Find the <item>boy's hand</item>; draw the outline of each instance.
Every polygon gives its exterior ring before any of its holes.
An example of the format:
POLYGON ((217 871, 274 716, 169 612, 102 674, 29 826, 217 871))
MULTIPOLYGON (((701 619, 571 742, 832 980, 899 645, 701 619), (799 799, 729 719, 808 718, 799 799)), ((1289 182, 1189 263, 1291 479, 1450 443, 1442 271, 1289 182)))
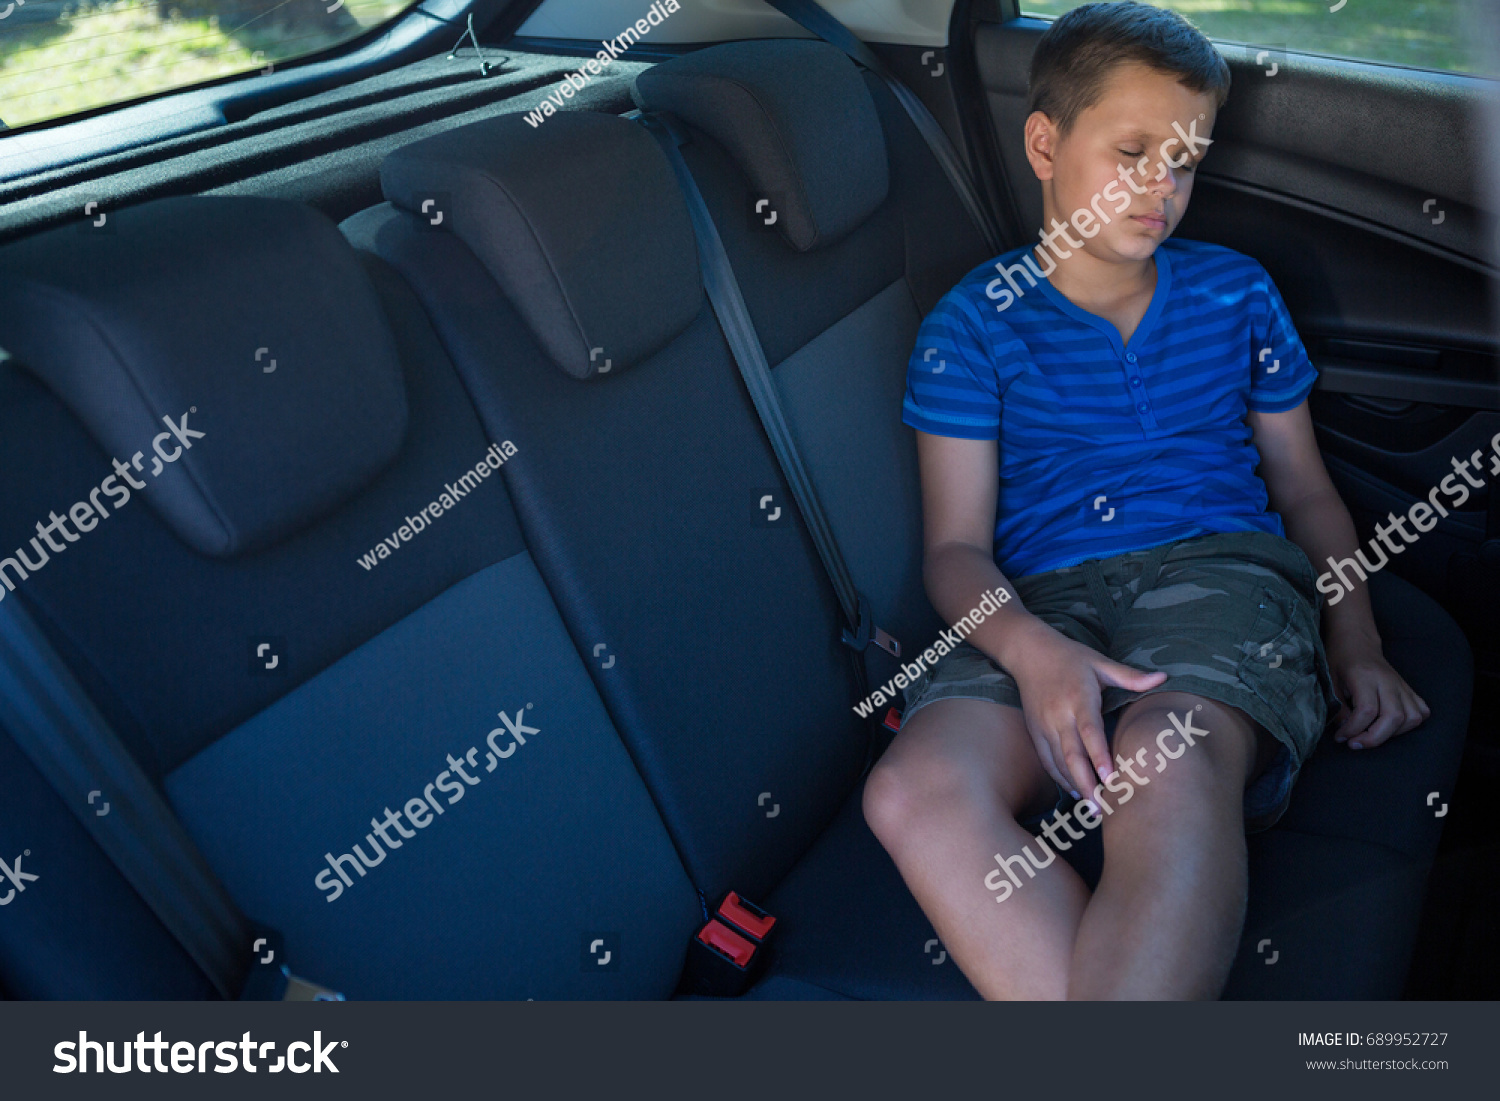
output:
POLYGON ((1147 673, 1113 661, 1086 646, 1064 636, 1040 619, 1028 624, 1015 624, 1024 637, 1014 638, 1006 668, 1017 682, 1027 727, 1045 770, 1076 797, 1087 795, 1116 772, 1104 732, 1101 713, 1101 690, 1106 685, 1140 692, 1160 685, 1166 678, 1165 671, 1147 673))
POLYGON ((1384 659, 1378 638, 1365 633, 1347 632, 1331 635, 1325 644, 1335 690, 1345 704, 1340 721, 1334 732, 1335 740, 1356 749, 1376 746, 1421 724, 1431 715, 1430 708, 1384 659))

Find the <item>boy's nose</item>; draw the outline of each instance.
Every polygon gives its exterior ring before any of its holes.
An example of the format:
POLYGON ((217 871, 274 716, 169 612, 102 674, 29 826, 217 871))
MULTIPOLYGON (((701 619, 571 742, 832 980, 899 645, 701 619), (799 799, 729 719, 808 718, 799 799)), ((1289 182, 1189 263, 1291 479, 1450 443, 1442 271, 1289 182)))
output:
POLYGON ((1159 160, 1152 176, 1149 191, 1167 198, 1172 195, 1178 190, 1177 171, 1164 159, 1159 160))

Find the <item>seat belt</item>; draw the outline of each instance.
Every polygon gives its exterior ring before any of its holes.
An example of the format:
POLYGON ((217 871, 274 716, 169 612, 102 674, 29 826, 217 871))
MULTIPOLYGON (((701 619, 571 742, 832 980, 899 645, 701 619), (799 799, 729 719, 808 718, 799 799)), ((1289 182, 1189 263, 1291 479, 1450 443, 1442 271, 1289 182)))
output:
POLYGON ((284 963, 278 963, 279 936, 250 922, 238 909, 155 786, 121 742, 16 596, 0 601, 0 707, 6 730, 143 900, 226 1000, 248 997, 291 1000, 342 1000, 342 996, 291 976, 284 963))
POLYGON ((639 120, 663 147, 679 183, 692 218, 705 288, 771 446, 836 594, 845 623, 842 641, 862 656, 872 642, 897 658, 901 649, 895 638, 875 624, 868 599, 858 591, 789 429, 764 352, 716 226, 701 193, 678 147, 687 139, 678 125, 664 116, 641 113, 639 120))
POLYGON ((991 253, 997 254, 1004 250, 999 233, 965 165, 943 129, 919 97, 903 83, 878 55, 846 26, 814 0, 764 0, 767 4, 826 42, 840 49, 854 61, 883 79, 911 119, 950 181, 971 219, 980 230, 991 253))

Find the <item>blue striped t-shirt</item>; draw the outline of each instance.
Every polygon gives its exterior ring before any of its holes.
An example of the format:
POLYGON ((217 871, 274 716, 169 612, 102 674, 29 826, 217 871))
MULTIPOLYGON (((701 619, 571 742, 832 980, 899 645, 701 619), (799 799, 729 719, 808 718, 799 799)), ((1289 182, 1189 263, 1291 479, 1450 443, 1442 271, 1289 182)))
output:
POLYGON ((1013 578, 1211 532, 1258 530, 1285 535, 1280 516, 1270 511, 1246 414, 1249 409, 1279 413, 1301 404, 1317 376, 1272 279, 1257 261, 1221 246, 1169 238, 1156 249, 1157 282, 1152 301, 1126 347, 1113 323, 1080 309, 1052 287, 1025 246, 973 270, 924 319, 908 369, 903 421, 919 430, 940 436, 998 440, 1000 469, 994 556, 1001 571, 1013 578))

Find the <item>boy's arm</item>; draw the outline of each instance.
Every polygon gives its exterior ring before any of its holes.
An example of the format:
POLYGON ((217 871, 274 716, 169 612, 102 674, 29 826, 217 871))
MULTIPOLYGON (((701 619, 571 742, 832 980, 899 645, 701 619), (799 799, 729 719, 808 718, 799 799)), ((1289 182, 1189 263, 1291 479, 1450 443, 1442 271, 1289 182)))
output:
MULTIPOLYGON (((1358 537, 1349 513, 1328 476, 1317 445, 1306 400, 1293 409, 1274 413, 1251 410, 1246 418, 1261 458, 1259 473, 1268 490, 1270 507, 1281 515, 1288 538, 1300 546, 1317 569, 1319 563, 1353 557, 1358 537)), ((1360 585, 1323 609, 1324 637, 1336 688, 1349 704, 1334 735, 1337 741, 1347 741, 1356 749, 1377 745, 1422 723, 1431 713, 1427 705, 1385 661, 1366 589, 1360 585)))
POLYGON ((924 521, 924 581, 932 604, 946 623, 956 623, 977 607, 984 592, 1002 588, 1012 597, 981 623, 968 639, 1014 677, 1022 698, 1027 727, 1044 769, 1065 789, 1086 795, 1115 772, 1100 716, 1100 685, 1115 685, 1141 691, 1158 685, 1166 674, 1147 673, 1116 663, 1063 635, 1024 608, 1014 588, 993 560, 999 465, 997 441, 945 437, 917 431, 924 521))

